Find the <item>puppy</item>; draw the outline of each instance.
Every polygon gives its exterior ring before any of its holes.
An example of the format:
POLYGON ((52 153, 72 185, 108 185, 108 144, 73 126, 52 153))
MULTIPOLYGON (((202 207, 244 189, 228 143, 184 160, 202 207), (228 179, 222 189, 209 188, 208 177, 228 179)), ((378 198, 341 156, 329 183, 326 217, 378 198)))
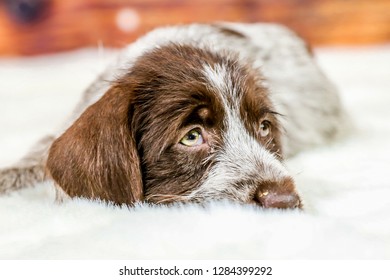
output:
POLYGON ((223 23, 210 25, 196 24, 161 28, 151 32, 126 48, 115 63, 90 86, 70 122, 70 126, 58 137, 50 137, 18 166, 2 171, 0 187, 3 191, 13 189, 46 179, 54 180, 63 196, 82 197, 129 205, 139 202, 160 203, 187 202, 203 202, 213 200, 231 200, 243 203, 254 203, 266 208, 301 208, 302 204, 291 176, 283 164, 283 159, 304 149, 329 142, 339 136, 345 127, 345 116, 336 91, 317 67, 305 43, 292 32, 281 26, 264 24, 236 24, 223 23))

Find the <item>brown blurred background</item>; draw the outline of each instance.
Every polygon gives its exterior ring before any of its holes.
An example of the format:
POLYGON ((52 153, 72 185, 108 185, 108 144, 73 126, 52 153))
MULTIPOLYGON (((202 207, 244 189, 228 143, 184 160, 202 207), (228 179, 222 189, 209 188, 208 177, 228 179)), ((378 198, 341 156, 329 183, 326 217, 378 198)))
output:
POLYGON ((55 52, 90 46, 120 47, 132 41, 141 35, 157 26, 178 23, 224 21, 253 22, 277 22, 287 25, 315 46, 324 45, 347 45, 376 44, 390 42, 390 0, 201 0, 197 1, 193 0, 0 0, 0 56, 32 55, 55 52))

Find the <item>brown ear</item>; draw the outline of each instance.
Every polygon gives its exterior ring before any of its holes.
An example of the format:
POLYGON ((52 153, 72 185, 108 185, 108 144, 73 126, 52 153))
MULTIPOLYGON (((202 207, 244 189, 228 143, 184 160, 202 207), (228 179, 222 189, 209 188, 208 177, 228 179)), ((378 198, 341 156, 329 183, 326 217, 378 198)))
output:
POLYGON ((57 184, 71 197, 79 196, 113 202, 117 204, 132 204, 143 199, 143 191, 139 157, 136 148, 134 136, 129 127, 129 111, 130 95, 118 87, 114 86, 97 102, 89 107, 85 111, 51 146, 47 162, 47 169, 57 184))

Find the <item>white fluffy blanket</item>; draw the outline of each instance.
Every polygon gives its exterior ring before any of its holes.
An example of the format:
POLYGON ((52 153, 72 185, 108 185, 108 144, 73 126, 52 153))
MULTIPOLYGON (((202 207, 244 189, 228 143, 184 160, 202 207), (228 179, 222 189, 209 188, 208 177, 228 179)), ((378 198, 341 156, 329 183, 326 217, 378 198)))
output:
MULTIPOLYGON (((325 71, 340 89, 344 103, 357 128, 350 137, 331 146, 319 148, 299 155, 287 162, 289 168, 295 176, 298 188, 305 202, 305 211, 288 211, 268 210, 223 203, 211 204, 203 208, 191 205, 172 208, 141 205, 132 209, 123 209, 81 199, 77 199, 61 204, 55 204, 52 186, 44 184, 0 197, 0 259, 41 259, 116 258, 141 259, 158 258, 199 259, 221 258, 225 259, 390 259, 390 46, 355 49, 316 49, 316 54, 325 71)), ((93 50, 83 50, 67 54, 23 59, 0 59, 0 167, 9 165, 23 155, 30 145, 43 135, 59 125, 76 102, 82 90, 102 68, 113 53, 93 50)))

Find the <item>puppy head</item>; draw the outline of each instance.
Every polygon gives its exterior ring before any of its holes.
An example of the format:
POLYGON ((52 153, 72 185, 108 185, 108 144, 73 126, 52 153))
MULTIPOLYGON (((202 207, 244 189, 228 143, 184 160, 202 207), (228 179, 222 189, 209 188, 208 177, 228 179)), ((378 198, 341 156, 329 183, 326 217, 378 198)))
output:
POLYGON ((239 63, 237 58, 229 54, 217 54, 207 50, 171 44, 154 50, 141 56, 126 74, 118 80, 98 102, 88 108, 70 128, 54 142, 50 150, 47 166, 51 175, 60 187, 71 196, 81 196, 128 204, 143 200, 154 203, 185 202, 198 202, 217 199, 227 199, 243 202, 255 202, 264 207, 290 208, 300 206, 300 201, 291 178, 282 164, 279 124, 266 90, 261 84, 258 72, 245 65, 239 63))

